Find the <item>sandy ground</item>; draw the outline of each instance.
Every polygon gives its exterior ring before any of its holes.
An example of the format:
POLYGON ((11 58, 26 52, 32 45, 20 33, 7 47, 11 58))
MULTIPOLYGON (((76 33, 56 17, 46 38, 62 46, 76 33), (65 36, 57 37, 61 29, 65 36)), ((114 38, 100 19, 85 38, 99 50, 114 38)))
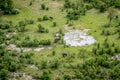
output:
POLYGON ((20 48, 15 45, 16 44, 10 44, 5 48, 9 50, 14 50, 18 52, 22 52, 21 51, 25 52, 34 51, 38 52, 44 49, 43 47, 41 48, 37 48, 31 49, 33 48, 20 48))
POLYGON ((14 32, 8 33, 6 34, 6 38, 10 38, 15 35, 16 35, 16 31, 14 32))
POLYGON ((117 55, 112 57, 111 59, 118 59, 116 60, 120 61, 120 54, 117 55))
MULTIPOLYGON (((23 47, 25 48, 21 47, 23 48, 18 47, 14 44, 10 44, 5 48, 8 50, 13 50, 18 52, 22 52, 20 51, 25 52, 33 51, 38 52, 46 48, 46 49, 50 50, 53 49, 53 46, 41 47, 31 48, 23 47)), ((4 44, 3 43, 3 45, 4 45, 4 44)))
POLYGON ((31 77, 33 76, 30 76, 24 73, 17 72, 13 72, 12 74, 11 72, 11 78, 8 80, 35 80, 31 77))
POLYGON ((69 32, 65 33, 64 38, 65 43, 66 41, 66 45, 75 46, 82 46, 94 44, 96 41, 92 36, 88 35, 87 36, 88 29, 84 29, 86 30, 70 30, 69 32))

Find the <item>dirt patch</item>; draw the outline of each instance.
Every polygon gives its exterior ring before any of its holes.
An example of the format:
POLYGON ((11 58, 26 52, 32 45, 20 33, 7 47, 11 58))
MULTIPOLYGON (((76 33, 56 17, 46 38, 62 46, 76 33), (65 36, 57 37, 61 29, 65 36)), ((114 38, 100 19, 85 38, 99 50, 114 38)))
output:
POLYGON ((16 35, 16 31, 12 33, 7 33, 6 36, 6 38, 10 38, 15 35, 16 35))
POLYGON ((48 46, 47 49, 51 50, 51 49, 55 48, 52 46, 48 46))
POLYGON ((10 74, 10 76, 9 80, 36 80, 32 78, 33 77, 24 73, 16 72, 14 72, 10 74))
POLYGON ((9 50, 13 50, 19 52, 21 52, 22 49, 17 47, 15 46, 17 45, 11 44, 7 46, 6 49, 9 50))
POLYGON ((45 48, 22 48, 18 47, 14 44, 10 44, 5 48, 8 50, 13 50, 19 52, 23 51, 24 52, 34 51, 38 52, 44 49, 45 48))
POLYGON ((112 57, 111 59, 118 59, 116 60, 120 61, 120 54, 117 55, 112 57))
POLYGON ((96 41, 92 36, 88 35, 87 34, 87 33, 89 29, 84 29, 86 30, 70 30, 69 32, 65 33, 64 38, 65 43, 66 41, 66 45, 75 46, 82 46, 94 44, 96 41))
POLYGON ((45 48, 35 48, 34 51, 38 52, 44 49, 45 48))
POLYGON ((51 3, 49 4, 54 6, 52 7, 58 7, 64 5, 56 1, 54 1, 51 3))
POLYGON ((27 52, 32 51, 32 48, 20 48, 24 51, 22 52, 27 52))
POLYGON ((28 67, 33 69, 38 70, 38 69, 39 68, 34 65, 29 65, 28 67))

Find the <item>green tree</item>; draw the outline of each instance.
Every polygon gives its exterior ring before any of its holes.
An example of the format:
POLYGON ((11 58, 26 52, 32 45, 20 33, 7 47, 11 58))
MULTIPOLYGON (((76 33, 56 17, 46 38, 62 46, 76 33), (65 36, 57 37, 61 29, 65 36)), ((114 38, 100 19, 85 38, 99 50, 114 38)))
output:
POLYGON ((41 80, 51 80, 51 77, 49 71, 43 71, 43 73, 41 77, 41 80))
POLYGON ((13 7, 13 1, 11 0, 0 0, 0 8, 4 13, 5 14, 11 14, 13 7))
POLYGON ((18 31, 23 32, 27 29, 25 29, 26 27, 25 28, 26 24, 25 21, 20 21, 19 23, 19 27, 18 31))
POLYGON ((0 80, 8 80, 8 70, 4 69, 3 68, 0 72, 0 80))
POLYGON ((47 9, 46 8, 45 4, 41 4, 41 9, 43 10, 47 9))
POLYGON ((114 8, 110 8, 109 11, 108 17, 109 21, 109 26, 111 26, 111 23, 113 19, 117 16, 117 12, 114 8))

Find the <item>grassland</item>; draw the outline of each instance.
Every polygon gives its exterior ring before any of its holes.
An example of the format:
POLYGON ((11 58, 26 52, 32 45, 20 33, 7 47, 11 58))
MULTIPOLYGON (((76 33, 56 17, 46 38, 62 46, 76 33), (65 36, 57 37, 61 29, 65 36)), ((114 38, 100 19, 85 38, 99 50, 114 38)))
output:
MULTIPOLYGON (((29 36, 31 40, 37 39, 38 40, 45 40, 50 39, 51 43, 52 42, 50 46, 45 46, 45 49, 39 52, 30 51, 25 53, 34 53, 34 55, 32 58, 34 65, 38 68, 31 68, 30 66, 26 66, 22 71, 27 74, 33 76, 41 75, 44 70, 46 70, 50 71, 52 78, 52 80, 54 80, 59 77, 62 80, 63 74, 75 75, 75 70, 74 68, 79 65, 83 64, 84 60, 86 61, 96 57, 92 52, 93 47, 98 43, 103 43, 106 38, 108 38, 108 41, 111 45, 113 42, 119 46, 120 48, 120 39, 117 39, 118 34, 107 36, 101 35, 102 31, 102 30, 106 29, 102 26, 109 22, 108 17, 108 13, 107 11, 103 13, 99 13, 99 11, 95 9, 88 10, 85 16, 80 17, 80 19, 75 21, 73 21, 73 25, 71 26, 66 26, 67 19, 66 18, 66 11, 62 10, 64 2, 63 0, 55 0, 57 1, 49 0, 35 0, 32 5, 33 6, 29 6, 29 4, 31 0, 14 0, 14 5, 15 7, 20 9, 20 13, 17 15, 6 15, 1 17, 1 22, 12 21, 13 23, 13 25, 18 25, 18 22, 26 19, 29 20, 34 20, 34 24, 27 25, 26 28, 28 30, 23 33, 19 32, 17 34, 21 40, 17 42, 23 41, 26 36, 29 36), (55 33, 59 31, 61 29, 63 32, 64 33, 69 30, 74 28, 79 30, 86 29, 90 29, 88 33, 89 34, 93 36, 96 40, 97 41, 96 44, 83 46, 81 47, 70 47, 72 46, 65 47, 65 45, 63 45, 61 41, 57 43, 54 43, 54 37, 55 33), (41 22, 37 21, 38 18, 44 16, 44 15, 51 16, 54 18, 52 21, 48 20, 49 21, 43 21, 41 22), (47 33, 42 33, 42 34, 38 32, 38 24, 42 24, 43 26, 49 30, 49 32, 47 33), (58 61, 59 65, 60 66, 56 69, 53 69, 49 68, 55 61, 58 61), (43 10, 42 11, 40 5, 43 3, 49 7, 49 11, 43 10), (44 61, 46 62, 46 68, 44 69, 39 69, 40 64, 44 61), (67 51, 68 55, 67 57, 62 57, 62 53, 67 51), (51 23, 56 22, 57 24, 57 26, 55 27, 51 26, 54 25, 51 23), (52 49, 48 49, 47 47, 53 47, 52 49), (55 51, 55 53, 53 56, 53 51, 55 51), (81 51, 84 50, 84 52, 81 51)), ((117 29, 112 27, 107 29, 111 31, 111 32, 116 30, 117 29)))

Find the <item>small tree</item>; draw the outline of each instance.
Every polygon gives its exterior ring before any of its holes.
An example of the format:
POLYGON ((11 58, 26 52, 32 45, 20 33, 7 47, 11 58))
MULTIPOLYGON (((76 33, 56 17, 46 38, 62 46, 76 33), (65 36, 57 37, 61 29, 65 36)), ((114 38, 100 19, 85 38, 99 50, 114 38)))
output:
POLYGON ((20 32, 24 32, 26 29, 25 28, 26 24, 25 21, 20 21, 19 24, 19 30, 20 32))
POLYGON ((49 20, 48 16, 46 15, 43 16, 43 21, 49 20))
POLYGON ((41 62, 41 69, 46 69, 47 67, 47 60, 46 62, 45 60, 41 62))
POLYGON ((109 22, 109 26, 111 26, 111 24, 112 20, 116 17, 117 13, 117 11, 115 9, 111 8, 110 7, 108 16, 109 22))
POLYGON ((38 26, 39 31, 38 29, 38 31, 42 33, 43 32, 45 31, 43 26, 40 24, 38 26))
POLYGON ((32 1, 30 1, 29 6, 33 5, 32 4, 32 1))
POLYGON ((56 22, 53 22, 53 27, 54 27, 58 24, 56 22))
POLYGON ((46 8, 45 4, 41 4, 41 9, 43 10, 47 9, 46 8))
POLYGON ((2 69, 0 72, 0 80, 8 80, 8 70, 2 69))
POLYGON ((63 77, 64 79, 65 80, 72 80, 72 77, 70 75, 66 74, 65 73, 63 77))
POLYGON ((51 75, 50 77, 49 71, 43 71, 43 73, 41 77, 41 80, 51 80, 51 75))
POLYGON ((0 18, 3 14, 3 11, 0 10, 0 18))
POLYGON ((5 14, 11 14, 11 12, 13 8, 13 0, 0 0, 0 8, 4 13, 5 14))

